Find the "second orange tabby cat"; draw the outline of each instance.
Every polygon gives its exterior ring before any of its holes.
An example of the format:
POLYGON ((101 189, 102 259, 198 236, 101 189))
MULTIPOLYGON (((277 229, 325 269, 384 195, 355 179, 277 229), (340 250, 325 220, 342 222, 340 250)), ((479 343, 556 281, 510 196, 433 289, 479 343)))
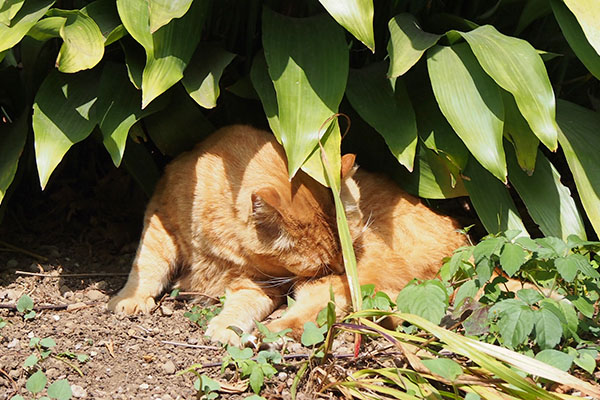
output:
MULTIPOLYGON (((147 208, 142 238, 126 285, 108 304, 109 309, 124 313, 147 312, 154 306, 154 298, 172 282, 182 289, 202 292, 211 296, 226 295, 223 311, 210 322, 206 333, 214 340, 236 344, 240 340, 228 326, 234 325, 245 331, 252 331, 255 320, 263 320, 281 303, 290 287, 294 286, 296 302, 283 317, 268 324, 271 330, 292 328, 297 336, 306 321, 313 320, 329 299, 329 288, 333 287, 336 303, 341 312, 351 304, 347 281, 343 272, 332 198, 329 190, 301 171, 289 182, 284 151, 271 134, 246 126, 230 126, 220 130, 193 150, 180 156, 168 166, 147 208)), ((353 168, 354 156, 346 154, 342 161, 342 195, 356 251, 360 284, 371 283, 392 297, 413 278, 427 279, 435 277, 442 258, 464 243, 464 237, 456 232, 458 226, 451 218, 437 215, 387 179, 353 168)))

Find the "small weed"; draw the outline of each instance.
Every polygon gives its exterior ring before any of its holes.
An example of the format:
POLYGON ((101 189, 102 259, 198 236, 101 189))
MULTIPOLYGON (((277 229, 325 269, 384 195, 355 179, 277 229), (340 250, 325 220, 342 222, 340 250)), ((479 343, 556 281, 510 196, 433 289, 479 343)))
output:
POLYGON ((27 295, 22 295, 17 302, 17 312, 24 313, 23 318, 26 320, 35 318, 36 313, 33 309, 34 303, 31 297, 27 295))
MULTIPOLYGON (((184 316, 188 318, 192 322, 196 324, 201 328, 206 328, 210 320, 219 314, 222 309, 224 301, 224 298, 220 298, 220 303, 214 305, 204 306, 194 305, 191 310, 184 313, 184 316)), ((170 295, 173 296, 173 291, 170 295)), ((178 292, 174 294, 177 296, 178 292)))

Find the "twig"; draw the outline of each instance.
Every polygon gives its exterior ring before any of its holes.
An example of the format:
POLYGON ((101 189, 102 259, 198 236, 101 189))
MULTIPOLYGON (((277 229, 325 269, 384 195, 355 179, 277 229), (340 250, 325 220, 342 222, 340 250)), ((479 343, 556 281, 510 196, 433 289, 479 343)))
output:
POLYGON ((130 335, 130 337, 146 341, 151 341, 155 340, 161 343, 171 345, 184 347, 201 349, 214 350, 219 350, 223 348, 219 346, 198 345, 194 345, 185 343, 169 341, 155 339, 145 338, 140 336, 134 335, 130 335))
POLYGON ((83 372, 76 366, 62 357, 57 355, 51 355, 51 357, 64 363, 72 368, 82 377, 84 376, 83 372))
POLYGON ((127 273, 90 273, 68 274, 62 274, 54 275, 41 273, 37 273, 24 271, 15 271, 15 274, 20 275, 34 276, 48 278, 81 277, 102 277, 125 276, 130 275, 127 273))
POLYGON ((43 262, 47 262, 48 258, 46 257, 22 248, 13 245, 6 242, 0 240, 0 245, 4 246, 10 250, 14 252, 19 252, 28 255, 37 259, 43 262))
POLYGON ((0 373, 1 373, 10 381, 13 388, 14 393, 18 393, 18 388, 16 383, 10 376, 7 372, 0 368, 0 373))
MULTIPOLYGON (((33 310, 37 311, 46 310, 65 310, 74 304, 59 304, 57 305, 34 305, 33 310)), ((13 310, 17 311, 17 306, 14 304, 4 303, 0 303, 0 309, 6 309, 13 310)), ((83 302, 86 306, 90 306, 102 304, 102 302, 92 301, 87 302, 83 302)))

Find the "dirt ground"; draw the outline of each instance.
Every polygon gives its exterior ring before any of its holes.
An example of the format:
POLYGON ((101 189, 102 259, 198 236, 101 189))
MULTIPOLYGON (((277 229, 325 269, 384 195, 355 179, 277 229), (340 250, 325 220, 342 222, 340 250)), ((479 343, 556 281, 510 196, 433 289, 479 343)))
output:
MULTIPOLYGON (((0 399, 8 399, 17 393, 29 398, 25 385, 29 374, 23 365, 28 356, 38 353, 29 346, 31 337, 52 338, 56 343, 52 354, 71 353, 87 355, 88 360, 82 363, 75 359, 67 359, 68 363, 50 357, 39 364, 48 378, 48 384, 60 379, 67 379, 72 386, 74 398, 95 399, 186 399, 195 397, 194 374, 176 375, 194 363, 213 366, 201 371, 224 383, 229 383, 234 391, 243 391, 244 387, 231 369, 220 375, 219 366, 225 350, 204 338, 202 330, 182 314, 192 307, 185 301, 167 299, 152 315, 127 317, 116 315, 106 310, 105 304, 110 295, 123 285, 135 251, 136 242, 132 242, 113 254, 90 247, 83 243, 61 243, 50 245, 27 246, 27 251, 48 258, 47 262, 8 247, 7 243, 14 246, 24 245, 16 236, 10 243, 2 239, 0 257, 0 317, 9 323, 0 332, 0 399), (34 319, 25 320, 22 313, 11 308, 23 294, 28 294, 39 308, 34 319), (26 275, 22 273, 44 273, 45 277, 26 275), (67 309, 56 309, 65 304, 67 309), (72 277, 67 274, 83 274, 72 277)), ((264 390, 263 395, 272 399, 289 398, 293 375, 297 368, 291 367, 281 369, 264 390)), ((244 393, 222 394, 222 398, 243 399, 251 394, 249 390, 244 393)), ((301 346, 292 344, 291 353, 306 352, 301 346)), ((338 352, 350 352, 349 346, 339 343, 338 352)), ((299 395, 299 399, 315 397, 299 395)))

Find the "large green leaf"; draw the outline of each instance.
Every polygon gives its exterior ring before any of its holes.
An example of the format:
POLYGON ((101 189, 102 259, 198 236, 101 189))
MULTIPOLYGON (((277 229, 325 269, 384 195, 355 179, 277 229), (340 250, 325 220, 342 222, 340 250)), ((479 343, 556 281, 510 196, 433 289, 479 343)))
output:
POLYGON ((551 0, 550 3, 556 19, 558 22, 564 36, 575 54, 592 74, 598 79, 600 79, 600 57, 596 51, 589 42, 584 33, 576 18, 562 1, 558 0, 551 0))
POLYGON ((23 112, 20 117, 11 123, 0 123, 0 204, 2 201, 8 188, 12 182, 16 173, 20 157, 25 144, 28 132, 28 112, 23 112))
POLYGON ((542 60, 536 51, 527 41, 501 34, 492 25, 486 25, 465 33, 460 34, 466 39, 482 67, 496 82, 500 86, 514 96, 517 106, 538 138, 550 149, 554 151, 557 147, 557 128, 555 120, 555 99, 551 84, 542 60))
POLYGON ((148 1, 142 0, 117 0, 117 7, 119 15, 125 27, 134 39, 143 46, 146 52, 146 64, 143 71, 142 80, 142 108, 146 107, 150 102, 177 82, 183 77, 183 72, 192 56, 199 41, 208 7, 208 0, 195 0, 188 11, 182 18, 174 19, 152 34, 150 29, 148 1))
POLYGON ((72 145, 81 141, 89 135, 96 124, 96 120, 92 107, 96 101, 98 77, 95 71, 82 72, 77 74, 63 74, 57 71, 52 71, 46 78, 37 93, 34 101, 32 123, 34 132, 36 160, 41 188, 45 187, 52 172, 72 145))
POLYGON ((201 109, 186 93, 182 87, 179 85, 173 89, 173 99, 169 105, 162 111, 144 118, 146 129, 152 140, 162 153, 171 156, 175 156, 184 151, 191 149, 193 146, 215 130, 211 122, 206 119, 201 109))
POLYGON ((519 16, 518 22, 515 31, 515 35, 519 35, 526 28, 532 23, 539 18, 550 13, 551 11, 550 6, 547 0, 528 0, 525 4, 519 16))
POLYGON ((375 50, 375 43, 373 29, 373 15, 374 13, 373 0, 347 0, 343 1, 335 0, 319 0, 333 18, 369 48, 373 53, 375 50))
MULTIPOLYGON (((251 70, 251 77, 253 85, 260 98, 271 129, 280 144, 282 143, 277 101, 275 89, 268 72, 264 54, 260 53, 255 58, 251 70)), ((333 170, 339 170, 341 166, 340 154, 341 136, 337 122, 323 137, 321 141, 328 160, 333 170)), ((301 168, 312 177, 323 185, 328 186, 326 175, 318 146, 315 150, 308 158, 301 168)))
POLYGON ((0 22, 0 52, 11 48, 21 40, 26 34, 47 11, 54 3, 54 1, 48 0, 27 0, 19 10, 11 21, 10 27, 0 22))
POLYGON ((572 173, 584 208, 596 234, 600 235, 600 163, 598 157, 600 153, 600 138, 597 133, 600 126, 600 114, 569 102, 560 99, 558 105, 557 120, 560 127, 559 140, 572 173))
POLYGON ((402 168, 392 174, 393 178, 397 181, 399 185, 409 192, 423 198, 436 199, 442 199, 459 197, 468 195, 460 175, 458 168, 445 157, 424 146, 420 145, 413 172, 411 174, 402 168))
POLYGON ((9 26, 11 21, 16 15, 23 5, 25 0, 0 0, 0 24, 5 24, 3 25, 9 26))
POLYGON ((348 52, 343 31, 326 15, 300 19, 285 17, 264 7, 263 18, 263 44, 270 77, 275 87, 280 125, 280 137, 288 159, 289 175, 292 177, 314 151, 320 138, 325 132, 328 125, 327 121, 336 113, 344 92, 348 73, 348 52))
POLYGON ((184 76, 182 82, 189 95, 201 106, 208 109, 216 107, 217 103, 217 99, 220 93, 219 82, 221 76, 224 69, 235 58, 235 54, 229 52, 214 44, 206 43, 201 43, 196 50, 194 55, 184 72, 184 76))
POLYGON ((407 14, 399 14, 389 21, 388 26, 390 33, 390 39, 388 43, 387 50, 390 57, 390 64, 388 74, 391 77, 396 77, 404 74, 419 60, 425 51, 437 43, 441 35, 436 35, 422 31, 413 15, 407 14))
POLYGON ((149 19, 151 32, 153 33, 163 26, 169 23, 174 18, 180 18, 186 14, 190 7, 193 0, 149 0, 149 7, 150 15, 149 19))
POLYGON ((66 22, 66 17, 48 17, 40 20, 28 31, 27 35, 39 41, 45 41, 56 37, 60 37, 60 31, 66 22))
POLYGON ((62 17, 67 19, 59 29, 59 33, 64 42, 60 50, 56 61, 59 71, 66 73, 72 73, 91 68, 95 66, 102 58, 104 54, 104 38, 99 28, 91 17, 78 10, 65 10, 53 9, 48 12, 49 17, 62 17))
POLYGON ((514 145, 519 166, 530 176, 535 168, 536 159, 538 152, 539 140, 532 131, 529 125, 522 115, 519 111, 513 96, 508 92, 501 90, 505 112, 504 135, 509 138, 514 145))
POLYGON ((543 154, 539 152, 533 174, 529 176, 521 170, 517 162, 515 154, 510 146, 506 146, 510 182, 516 189, 533 219, 539 226, 545 236, 553 236, 565 239, 570 235, 574 234, 584 239, 586 238, 583 222, 568 188, 561 183, 558 171, 543 154))
POLYGON ((516 230, 522 232, 522 234, 527 235, 527 231, 523 223, 516 207, 506 187, 481 166, 476 160, 470 159, 464 172, 467 178, 464 179, 464 184, 468 192, 471 201, 479 218, 488 232, 494 234, 508 230, 516 230))
POLYGON ((104 146, 109 153, 114 164, 118 167, 122 160, 128 133, 133 124, 145 116, 156 111, 162 105, 159 100, 144 110, 140 109, 141 99, 141 93, 132 86, 129 80, 124 66, 110 63, 104 67, 100 80, 98 92, 98 101, 96 105, 96 113, 98 117, 99 127, 102 133, 104 146))
POLYGON ((98 26, 105 40, 103 45, 107 46, 121 38, 127 33, 121 22, 117 10, 115 0, 96 0, 80 10, 83 13, 93 19, 98 26))
POLYGON ((383 136, 390 150, 402 165, 406 167, 409 171, 413 170, 417 141, 417 125, 414 111, 403 84, 400 80, 390 80, 385 76, 386 67, 385 63, 377 63, 360 70, 350 70, 346 93, 349 101, 360 116, 383 136))
POLYGON ((588 41, 595 50, 598 55, 600 55, 600 4, 594 0, 564 0, 564 2, 577 19, 588 41))
POLYGON ((428 69, 434 94, 442 112, 454 130, 477 160, 496 177, 502 181, 506 181, 506 164, 502 141, 504 111, 501 96, 498 88, 494 81, 485 74, 466 44, 462 43, 458 45, 447 47, 436 46, 428 51, 428 69))

